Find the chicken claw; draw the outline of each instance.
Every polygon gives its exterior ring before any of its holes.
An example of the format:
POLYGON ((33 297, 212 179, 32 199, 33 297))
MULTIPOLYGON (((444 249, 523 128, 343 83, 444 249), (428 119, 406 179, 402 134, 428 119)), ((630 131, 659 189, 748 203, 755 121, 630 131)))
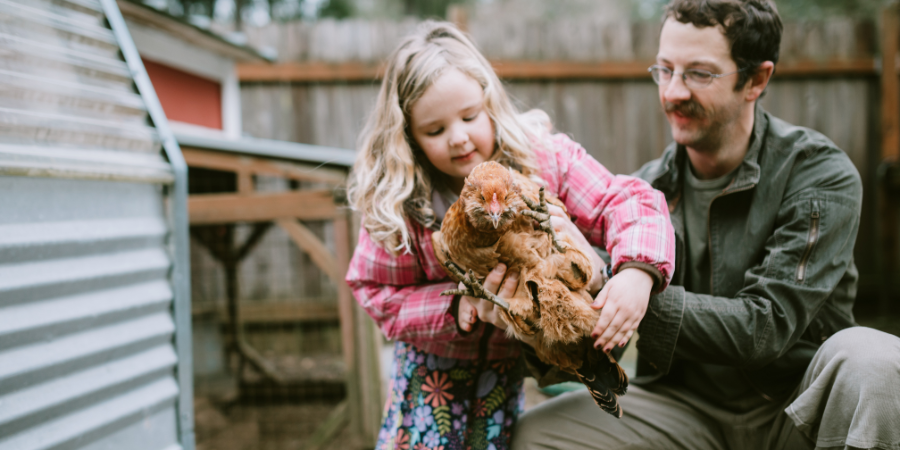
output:
POLYGON ((561 253, 565 253, 566 247, 562 245, 551 223, 551 215, 545 199, 545 188, 540 186, 539 195, 539 203, 536 203, 525 195, 522 195, 522 199, 531 210, 522 211, 522 214, 531 217, 539 222, 541 229, 550 235, 554 248, 561 253))
POLYGON ((449 271, 467 287, 467 290, 457 289, 443 291, 440 295, 463 295, 488 300, 504 310, 509 312, 509 304, 505 301, 494 294, 484 289, 484 287, 471 269, 465 274, 458 265, 448 259, 444 264, 445 268, 449 271))

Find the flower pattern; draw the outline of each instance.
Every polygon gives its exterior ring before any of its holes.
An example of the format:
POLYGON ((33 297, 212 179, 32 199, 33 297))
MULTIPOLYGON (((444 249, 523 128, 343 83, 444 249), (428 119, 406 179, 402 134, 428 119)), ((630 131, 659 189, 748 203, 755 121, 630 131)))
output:
POLYGON ((434 423, 434 418, 431 413, 433 409, 429 406, 425 405, 415 409, 415 416, 414 420, 416 428, 421 432, 425 432, 430 425, 434 423))
POLYGON ((423 391, 428 392, 425 401, 431 404, 432 408, 446 405, 448 400, 452 400, 455 397, 449 391, 453 386, 452 380, 451 382, 447 373, 442 373, 434 372, 427 377, 425 383, 422 387, 423 391))
POLYGON ((411 344, 398 342, 395 346, 391 388, 376 448, 380 450, 508 450, 512 428, 524 405, 522 382, 523 366, 517 359, 490 361, 471 361, 439 357, 421 352, 411 344))

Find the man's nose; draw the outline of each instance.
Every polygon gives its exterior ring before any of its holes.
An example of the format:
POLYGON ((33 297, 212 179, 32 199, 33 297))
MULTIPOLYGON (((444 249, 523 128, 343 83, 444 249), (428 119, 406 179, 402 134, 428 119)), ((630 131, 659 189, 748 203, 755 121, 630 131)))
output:
POLYGON ((679 74, 673 74, 669 83, 664 88, 664 99, 669 102, 675 103, 689 100, 691 96, 691 91, 687 88, 681 75, 679 74))

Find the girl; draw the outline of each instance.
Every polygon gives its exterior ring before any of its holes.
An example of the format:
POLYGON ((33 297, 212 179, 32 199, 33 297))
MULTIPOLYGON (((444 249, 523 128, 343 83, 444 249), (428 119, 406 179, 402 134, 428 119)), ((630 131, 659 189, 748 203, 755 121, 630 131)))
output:
MULTIPOLYGON (((439 228, 444 213, 456 199, 470 170, 488 159, 515 168, 544 185, 565 203, 573 220, 557 209, 553 226, 587 238, 581 244, 604 246, 611 256, 613 277, 598 295, 594 308, 604 307, 594 334, 596 347, 609 351, 615 344, 625 345, 643 316, 651 293, 665 288, 673 271, 674 239, 664 198, 641 180, 611 174, 564 134, 550 135, 547 115, 540 111, 518 114, 489 64, 468 39, 450 23, 426 22, 390 55, 375 109, 362 133, 359 153, 347 191, 353 208, 363 213, 359 241, 346 278, 359 302, 389 339, 396 340, 391 388, 376 449, 508 449, 510 432, 524 404, 519 346, 500 329, 504 327, 490 303, 467 297, 440 296, 441 291, 454 288, 432 251, 431 233, 439 228)), ((514 295, 516 279, 503 280, 505 269, 501 264, 485 280, 484 287, 504 298, 514 295)), ((600 290, 602 262, 595 261, 594 292, 600 290)))

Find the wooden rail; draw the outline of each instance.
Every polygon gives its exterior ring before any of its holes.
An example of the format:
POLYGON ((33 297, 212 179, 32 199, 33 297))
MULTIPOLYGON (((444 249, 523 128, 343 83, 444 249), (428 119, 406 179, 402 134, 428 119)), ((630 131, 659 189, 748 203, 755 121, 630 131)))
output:
MULTIPOLYGON (((493 60, 491 64, 500 78, 507 80, 602 80, 649 79, 648 68, 654 61, 610 61, 604 62, 493 60)), ((292 62, 277 64, 237 64, 237 73, 241 82, 291 82, 304 83, 327 82, 361 82, 379 80, 383 74, 383 66, 375 63, 355 62, 333 63, 313 62, 292 62)), ((802 60, 780 62, 776 68, 776 77, 825 77, 874 76, 878 75, 876 60, 872 58, 856 59, 802 60)))

